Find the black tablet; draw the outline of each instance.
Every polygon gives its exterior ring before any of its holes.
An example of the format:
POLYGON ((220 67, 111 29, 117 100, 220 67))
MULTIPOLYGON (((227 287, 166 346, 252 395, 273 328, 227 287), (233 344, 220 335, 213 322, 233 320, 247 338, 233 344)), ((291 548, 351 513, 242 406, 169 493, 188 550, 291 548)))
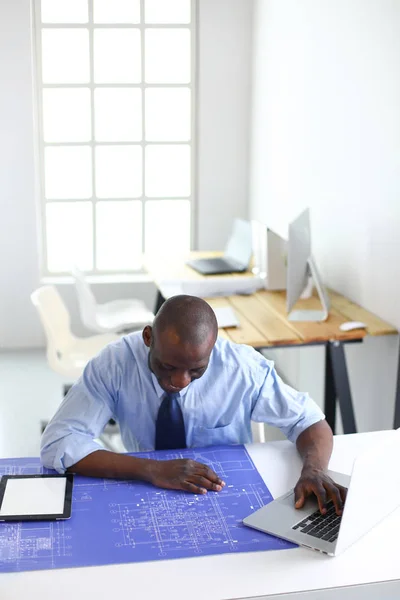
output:
POLYGON ((6 475, 1 477, 0 484, 0 521, 35 521, 67 519, 71 517, 71 511, 73 480, 73 474, 59 475, 49 475, 39 474, 37 475, 6 475))

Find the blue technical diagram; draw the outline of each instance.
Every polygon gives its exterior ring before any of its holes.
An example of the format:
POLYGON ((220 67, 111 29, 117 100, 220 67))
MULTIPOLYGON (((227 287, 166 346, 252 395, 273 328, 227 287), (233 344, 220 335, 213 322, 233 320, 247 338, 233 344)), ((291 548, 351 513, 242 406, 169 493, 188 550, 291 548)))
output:
MULTIPOLYGON (((135 456, 164 460, 180 458, 189 458, 208 465, 227 483, 223 491, 198 495, 156 488, 144 483, 75 477, 71 520, 64 521, 0 524, 0 572, 7 572, 113 564, 242 552, 274 550, 292 548, 293 544, 243 526, 242 519, 265 504, 271 501, 272 497, 247 452, 244 446, 221 446, 183 450, 140 453, 135 456)), ((38 459, 2 459, 0 463, 0 475, 48 472, 41 467, 38 459)))

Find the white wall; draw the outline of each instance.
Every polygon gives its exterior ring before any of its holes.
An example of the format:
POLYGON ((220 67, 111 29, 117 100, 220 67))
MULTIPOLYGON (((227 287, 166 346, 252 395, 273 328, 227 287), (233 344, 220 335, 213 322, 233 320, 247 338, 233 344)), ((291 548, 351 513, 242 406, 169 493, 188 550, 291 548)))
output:
POLYGON ((35 316, 29 304, 29 293, 38 283, 38 257, 36 241, 37 234, 36 211, 34 196, 35 176, 33 150, 34 146, 32 116, 32 80, 29 0, 21 1, 8 0, 0 3, 0 80, 1 84, 0 103, 0 346, 15 343, 16 347, 26 340, 34 340, 40 330, 35 320, 35 316))
MULTIPOLYGON (((0 246, 0 348, 11 348, 39 346, 45 343, 40 326, 28 296, 40 283, 36 213, 34 149, 35 144, 32 75, 30 0, 1 0, 0 5, 0 246)), ((250 100, 249 78, 252 22, 251 18, 252 0, 199 0, 198 77, 199 98, 198 105, 199 134, 198 139, 198 198, 197 239, 199 249, 218 249, 224 246, 233 217, 247 215, 248 150, 248 123, 250 100)), ((152 284, 99 284, 95 289, 100 301, 132 295, 143 298, 152 307, 156 291, 152 284)), ((83 333, 78 317, 74 292, 68 284, 60 288, 72 315, 74 331, 83 333)))
POLYGON ((198 249, 203 250, 220 250, 229 236, 233 217, 247 218, 248 209, 248 168, 252 26, 253 0, 198 0, 200 30, 199 51, 198 115, 198 249))
MULTIPOLYGON (((252 136, 251 157, 251 215, 278 228, 308 205, 312 211, 313 250, 324 278, 329 285, 400 328, 400 280, 399 276, 400 240, 400 38, 400 2, 388 0, 256 0, 255 5, 252 136)), ((397 338, 368 339, 364 346, 349 347, 347 353, 358 422, 361 429, 377 429, 392 426, 397 352, 397 338)), ((292 382, 310 390, 321 403, 323 358, 321 349, 282 351, 276 353, 281 369, 288 372, 292 382)))

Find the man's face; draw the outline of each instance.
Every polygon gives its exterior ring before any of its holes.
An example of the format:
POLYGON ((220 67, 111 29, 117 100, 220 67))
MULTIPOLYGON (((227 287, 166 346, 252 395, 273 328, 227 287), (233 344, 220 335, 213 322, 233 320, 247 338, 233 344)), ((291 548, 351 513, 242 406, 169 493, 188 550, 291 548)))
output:
POLYGON ((152 336, 152 327, 146 327, 143 332, 143 339, 146 345, 150 348, 149 357, 149 367, 156 377, 161 388, 168 393, 178 393, 192 381, 201 377, 205 372, 208 366, 209 358, 215 343, 213 336, 202 344, 198 346, 187 344, 183 344, 173 330, 163 332, 156 337, 152 336))

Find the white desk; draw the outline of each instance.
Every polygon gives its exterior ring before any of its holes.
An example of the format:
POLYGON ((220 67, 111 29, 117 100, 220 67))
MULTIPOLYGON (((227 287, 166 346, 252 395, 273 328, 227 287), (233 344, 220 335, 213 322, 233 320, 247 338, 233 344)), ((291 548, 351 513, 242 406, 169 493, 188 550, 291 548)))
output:
MULTIPOLYGON (((400 566, 398 550, 400 529, 400 509, 341 556, 333 558, 303 549, 226 555, 113 566, 6 574, 0 575, 0 600, 46 600, 52 598, 59 600, 102 600, 134 598, 140 600, 154 599, 173 600, 212 600, 248 598, 271 599, 280 594, 279 599, 287 598, 325 600, 340 596, 341 600, 400 597, 400 566)), ((278 496, 294 485, 299 473, 301 463, 294 446, 288 442, 249 445, 250 454, 274 496, 278 496)), ((330 468, 347 473, 351 471, 353 459, 362 448, 379 443, 393 432, 377 432, 336 437, 330 468)))

